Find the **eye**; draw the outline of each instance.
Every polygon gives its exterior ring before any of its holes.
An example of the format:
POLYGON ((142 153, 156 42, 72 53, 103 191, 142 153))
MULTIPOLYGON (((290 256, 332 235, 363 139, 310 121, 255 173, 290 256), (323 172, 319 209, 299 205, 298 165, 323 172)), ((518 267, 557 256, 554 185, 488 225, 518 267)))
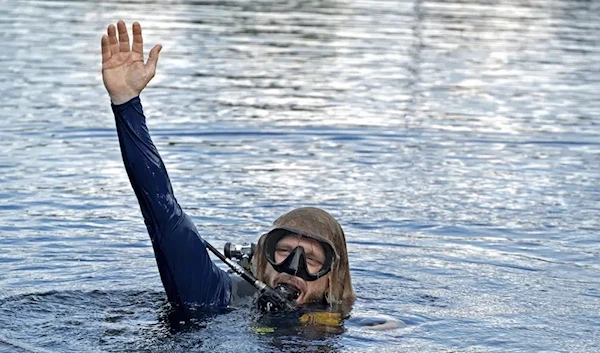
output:
POLYGON ((276 254, 282 256, 287 257, 289 255, 290 251, 290 249, 286 247, 277 247, 276 250, 276 254))
POLYGON ((307 264, 312 267, 314 268, 321 269, 321 268, 323 265, 323 263, 317 259, 312 257, 309 257, 307 260, 307 264))

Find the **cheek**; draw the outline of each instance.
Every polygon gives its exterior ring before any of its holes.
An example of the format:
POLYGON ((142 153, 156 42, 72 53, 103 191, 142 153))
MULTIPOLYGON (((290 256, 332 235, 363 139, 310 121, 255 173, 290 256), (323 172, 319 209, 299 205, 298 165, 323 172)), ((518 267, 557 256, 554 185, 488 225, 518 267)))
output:
POLYGON ((309 271, 313 274, 314 274, 318 273, 321 269, 321 266, 312 265, 308 265, 307 263, 307 267, 309 271))
POLYGON ((262 279, 261 277, 260 280, 272 287, 274 286, 274 281, 276 277, 278 274, 270 264, 268 264, 266 268, 262 279))
POLYGON ((324 276, 326 277, 322 277, 315 281, 309 282, 307 282, 307 287, 308 291, 320 295, 325 293, 329 288, 329 276, 324 276))

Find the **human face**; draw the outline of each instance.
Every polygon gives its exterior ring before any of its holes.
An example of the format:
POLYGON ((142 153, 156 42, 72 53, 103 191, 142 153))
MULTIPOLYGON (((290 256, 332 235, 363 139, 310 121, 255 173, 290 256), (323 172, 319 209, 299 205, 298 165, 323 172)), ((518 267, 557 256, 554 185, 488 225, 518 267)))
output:
MULTIPOLYGON (((279 273, 269 264, 267 269, 268 283, 272 288, 280 284, 287 284, 296 288, 301 293, 297 299, 297 304, 301 304, 319 301, 323 301, 325 294, 329 288, 330 273, 313 281, 307 281, 299 277, 284 273, 279 273)), ((296 234, 289 234, 277 242, 274 256, 275 262, 280 263, 286 259, 292 250, 298 247, 303 247, 306 257, 306 262, 308 269, 311 273, 317 273, 322 267, 325 261, 325 252, 319 241, 296 234)))
POLYGON ((325 261, 325 257, 324 250, 317 240, 294 234, 290 234, 281 239, 276 245, 274 256, 276 263, 281 263, 290 255, 291 251, 297 247, 303 247, 305 253, 307 266, 310 273, 316 273, 320 271, 325 261))

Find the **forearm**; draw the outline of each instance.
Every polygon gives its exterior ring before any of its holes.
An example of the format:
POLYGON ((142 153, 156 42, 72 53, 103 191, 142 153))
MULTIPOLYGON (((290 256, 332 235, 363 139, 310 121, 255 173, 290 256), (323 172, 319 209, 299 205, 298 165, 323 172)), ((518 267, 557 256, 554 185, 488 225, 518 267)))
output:
POLYGON ((124 165, 139 203, 151 237, 158 236, 165 231, 164 227, 173 228, 173 223, 182 214, 181 209, 175 199, 167 172, 158 152, 150 137, 146 124, 146 120, 144 116, 140 99, 137 97, 121 105, 111 105, 115 116, 117 131, 124 165))

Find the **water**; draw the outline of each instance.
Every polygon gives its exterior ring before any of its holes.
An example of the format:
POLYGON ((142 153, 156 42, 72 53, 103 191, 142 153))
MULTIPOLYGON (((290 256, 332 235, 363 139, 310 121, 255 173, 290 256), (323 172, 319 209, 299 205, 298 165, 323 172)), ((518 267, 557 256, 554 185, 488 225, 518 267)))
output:
POLYGON ((0 1, 0 151, 0 352, 233 352, 237 351, 366 352, 597 352, 600 348, 600 214, 600 1, 374 1, 125 1, 0 1), (142 22, 147 50, 157 43, 164 45, 157 75, 142 96, 152 135, 166 163, 179 200, 207 240, 221 248, 226 241, 254 241, 277 216, 297 206, 322 206, 340 220, 346 232, 357 302, 341 333, 306 327, 279 328, 265 333, 247 308, 203 316, 188 324, 171 318, 140 212, 121 163, 112 114, 100 77, 100 37, 107 25, 121 19, 142 22), (387 317, 402 323, 397 329, 378 331, 361 325, 362 319, 387 317))

